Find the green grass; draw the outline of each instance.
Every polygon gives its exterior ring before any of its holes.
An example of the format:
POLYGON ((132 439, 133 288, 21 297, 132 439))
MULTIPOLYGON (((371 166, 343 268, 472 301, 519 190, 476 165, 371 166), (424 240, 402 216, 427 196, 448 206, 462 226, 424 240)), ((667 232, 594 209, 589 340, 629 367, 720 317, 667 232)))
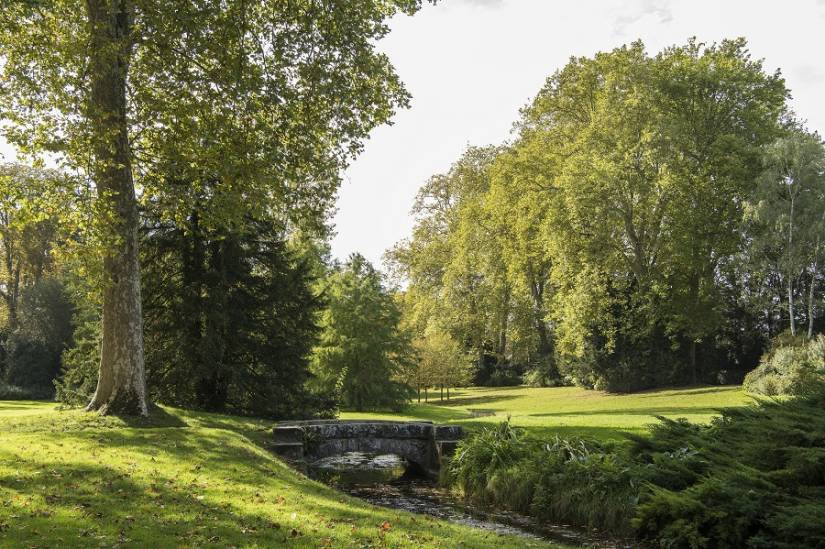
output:
POLYGON ((286 545, 309 547, 521 547, 546 545, 520 538, 507 537, 404 512, 374 507, 299 475, 266 450, 271 422, 163 408, 148 421, 132 421, 75 411, 57 411, 54 404, 4 400, 0 404, 0 547, 268 547, 286 545))
POLYGON ((684 417, 694 422, 707 422, 720 408, 746 405, 753 400, 738 386, 715 386, 653 391, 631 394, 611 394, 572 387, 546 388, 515 387, 507 388, 494 388, 478 387, 451 391, 451 401, 438 401, 438 395, 431 393, 430 404, 414 404, 402 413, 366 413, 346 412, 340 417, 349 419, 370 418, 426 419, 436 422, 458 424, 472 429, 483 425, 501 422, 509 416, 513 425, 524 428, 537 436, 564 436, 577 435, 603 439, 621 439, 623 432, 643 433, 647 425, 654 423, 657 415, 672 418, 684 417), (495 414, 487 417, 472 417, 472 410, 490 410, 495 414))

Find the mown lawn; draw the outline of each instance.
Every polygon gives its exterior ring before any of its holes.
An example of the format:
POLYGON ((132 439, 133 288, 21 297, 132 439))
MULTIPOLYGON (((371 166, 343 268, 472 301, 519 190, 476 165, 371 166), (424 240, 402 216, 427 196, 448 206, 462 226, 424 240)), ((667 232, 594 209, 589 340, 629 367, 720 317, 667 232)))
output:
POLYGON ((271 422, 161 408, 150 421, 128 421, 75 411, 57 411, 54 404, 0 401, 0 547, 268 547, 286 545, 309 547, 517 547, 549 546, 521 538, 506 537, 403 512, 373 507, 310 480, 290 469, 266 449, 271 422))
POLYGON ((386 418, 425 419, 437 422, 460 424, 472 429, 482 425, 501 422, 509 417, 513 425, 524 428, 539 436, 564 436, 577 435, 606 439, 621 439, 623 432, 643 433, 646 426, 656 421, 655 415, 673 418, 683 417, 695 422, 708 422, 720 408, 745 405, 753 401, 739 386, 712 386, 682 389, 662 390, 625 395, 586 390, 573 387, 545 388, 514 387, 510 388, 494 388, 478 387, 451 391, 449 400, 440 401, 438 393, 430 392, 430 404, 414 404, 402 413, 368 413, 344 412, 341 418, 386 418), (473 417, 480 412, 494 414, 486 417, 473 417))

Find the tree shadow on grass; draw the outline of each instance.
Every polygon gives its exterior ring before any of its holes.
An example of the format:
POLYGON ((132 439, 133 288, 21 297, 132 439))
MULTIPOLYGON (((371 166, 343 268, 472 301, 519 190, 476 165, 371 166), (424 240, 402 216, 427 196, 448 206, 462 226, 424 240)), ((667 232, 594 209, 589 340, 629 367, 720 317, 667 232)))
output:
POLYGON ((628 440, 628 433, 639 435, 645 435, 650 431, 645 427, 619 429, 614 427, 582 426, 558 425, 556 426, 521 426, 517 428, 524 430, 529 436, 533 438, 550 442, 557 437, 562 439, 581 438, 603 441, 624 442, 628 440))
POLYGON ((145 482, 135 482, 123 471, 108 466, 52 461, 33 461, 17 458, 15 462, 17 478, 11 480, 3 479, 1 486, 21 497, 11 499, 4 509, 8 514, 8 523, 0 510, 0 546, 29 546, 41 542, 76 547, 125 544, 136 546, 221 546, 224 541, 230 544, 261 543, 266 546, 286 542, 289 533, 263 514, 240 512, 230 504, 212 503, 203 497, 200 487, 168 476, 158 475, 145 482))
POLYGON ((439 401, 435 402, 431 401, 430 404, 447 407, 456 407, 475 406, 481 404, 489 404, 511 400, 519 398, 519 395, 491 394, 492 395, 465 397, 453 397, 449 400, 439 401))
POLYGON ((621 396, 626 395, 641 398, 649 398, 653 397, 664 398, 672 398, 676 396, 681 396, 688 395, 692 396, 706 394, 719 394, 742 391, 741 385, 727 385, 725 386, 676 387, 653 389, 629 394, 625 393, 611 393, 611 395, 621 396), (663 392, 668 392, 673 394, 664 395, 663 392))
POLYGON ((613 409, 578 411, 566 411, 528 414, 532 417, 562 417, 615 415, 632 416, 648 416, 665 415, 669 416, 678 415, 719 415, 721 407, 698 407, 682 406, 678 407, 656 406, 641 408, 613 409))
POLYGON ((24 401, 12 400, 2 400, 0 403, 0 415, 4 412, 8 411, 15 412, 13 411, 32 410, 41 410, 44 412, 51 411, 47 406, 50 404, 57 405, 52 401, 32 401, 28 400, 24 401))
POLYGON ((416 405, 407 409, 402 415, 413 415, 417 418, 429 420, 435 422, 449 422, 464 419, 470 417, 470 414, 465 411, 448 408, 440 404, 431 402, 426 404, 422 402, 421 405, 416 405))
MULTIPOLYGON (((98 546, 171 547, 279 546, 286 543, 311 547, 328 545, 343 546, 358 540, 360 546, 396 546, 417 538, 438 544, 440 534, 448 535, 458 527, 391 510, 378 509, 294 473, 277 460, 251 451, 248 457, 237 453, 236 439, 221 445, 210 436, 184 437, 188 430, 174 429, 167 433, 141 431, 132 436, 109 436, 98 449, 72 440, 73 434, 44 440, 44 447, 33 448, 27 442, 10 450, 0 450, 0 526, 0 546, 30 546, 34 545, 80 547, 98 546), (144 453, 157 453, 169 445, 174 458, 147 459, 144 453), (89 463, 87 453, 97 454, 98 463, 89 463), (382 528, 383 520, 392 520, 391 528, 382 528), (72 454, 61 453, 72 446, 72 454)), ((481 538, 480 534, 472 534, 476 544, 481 538)))
POLYGON ((186 427, 187 423, 178 416, 169 412, 161 406, 151 405, 149 416, 145 417, 134 415, 127 415, 113 414, 113 416, 122 420, 128 427, 140 429, 147 428, 179 428, 186 427))

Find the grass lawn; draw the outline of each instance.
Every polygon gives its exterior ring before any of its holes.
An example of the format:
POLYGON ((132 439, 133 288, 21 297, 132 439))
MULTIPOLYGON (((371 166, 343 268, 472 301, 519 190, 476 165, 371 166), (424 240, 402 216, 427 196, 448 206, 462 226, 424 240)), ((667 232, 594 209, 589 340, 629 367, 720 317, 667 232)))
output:
MULTIPOLYGON (((292 470, 266 450, 271 422, 163 408, 148 422, 133 422, 76 411, 57 411, 52 403, 0 401, 0 547, 268 547, 286 545, 310 547, 522 547, 551 545, 499 535, 404 512, 373 507, 306 478, 292 470)), ((460 415, 464 409, 451 407, 443 409, 460 415)), ((421 408, 436 414, 440 407, 421 408)), ((473 405, 465 392, 464 404, 473 405)))
POLYGON ((625 395, 586 390, 573 387, 545 388, 514 387, 510 388, 494 388, 478 387, 451 391, 451 401, 439 401, 437 393, 431 392, 429 404, 414 404, 402 413, 366 413, 346 412, 340 417, 349 419, 372 418, 426 419, 438 422, 459 424, 471 428, 502 421, 509 416, 513 425, 521 427, 539 436, 558 434, 562 436, 579 435, 604 439, 621 439, 623 432, 643 433, 646 426, 654 422, 657 415, 673 418, 684 417, 694 422, 707 422, 720 408, 745 405, 753 400, 738 386, 713 386, 645 392, 625 395), (473 417, 473 410, 494 414, 486 417, 473 417))

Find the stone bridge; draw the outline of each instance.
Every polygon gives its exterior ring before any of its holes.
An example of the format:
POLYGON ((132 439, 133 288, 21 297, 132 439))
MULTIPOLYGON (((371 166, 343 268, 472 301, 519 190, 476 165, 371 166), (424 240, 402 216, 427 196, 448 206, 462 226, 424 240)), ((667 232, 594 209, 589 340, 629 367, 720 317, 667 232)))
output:
POLYGON ((377 454, 397 454, 427 472, 438 471, 443 458, 452 454, 464 432, 460 426, 438 425, 425 421, 407 422, 395 421, 339 420, 303 421, 281 422, 273 428, 275 452, 288 459, 311 461, 348 452, 361 452, 377 454))

